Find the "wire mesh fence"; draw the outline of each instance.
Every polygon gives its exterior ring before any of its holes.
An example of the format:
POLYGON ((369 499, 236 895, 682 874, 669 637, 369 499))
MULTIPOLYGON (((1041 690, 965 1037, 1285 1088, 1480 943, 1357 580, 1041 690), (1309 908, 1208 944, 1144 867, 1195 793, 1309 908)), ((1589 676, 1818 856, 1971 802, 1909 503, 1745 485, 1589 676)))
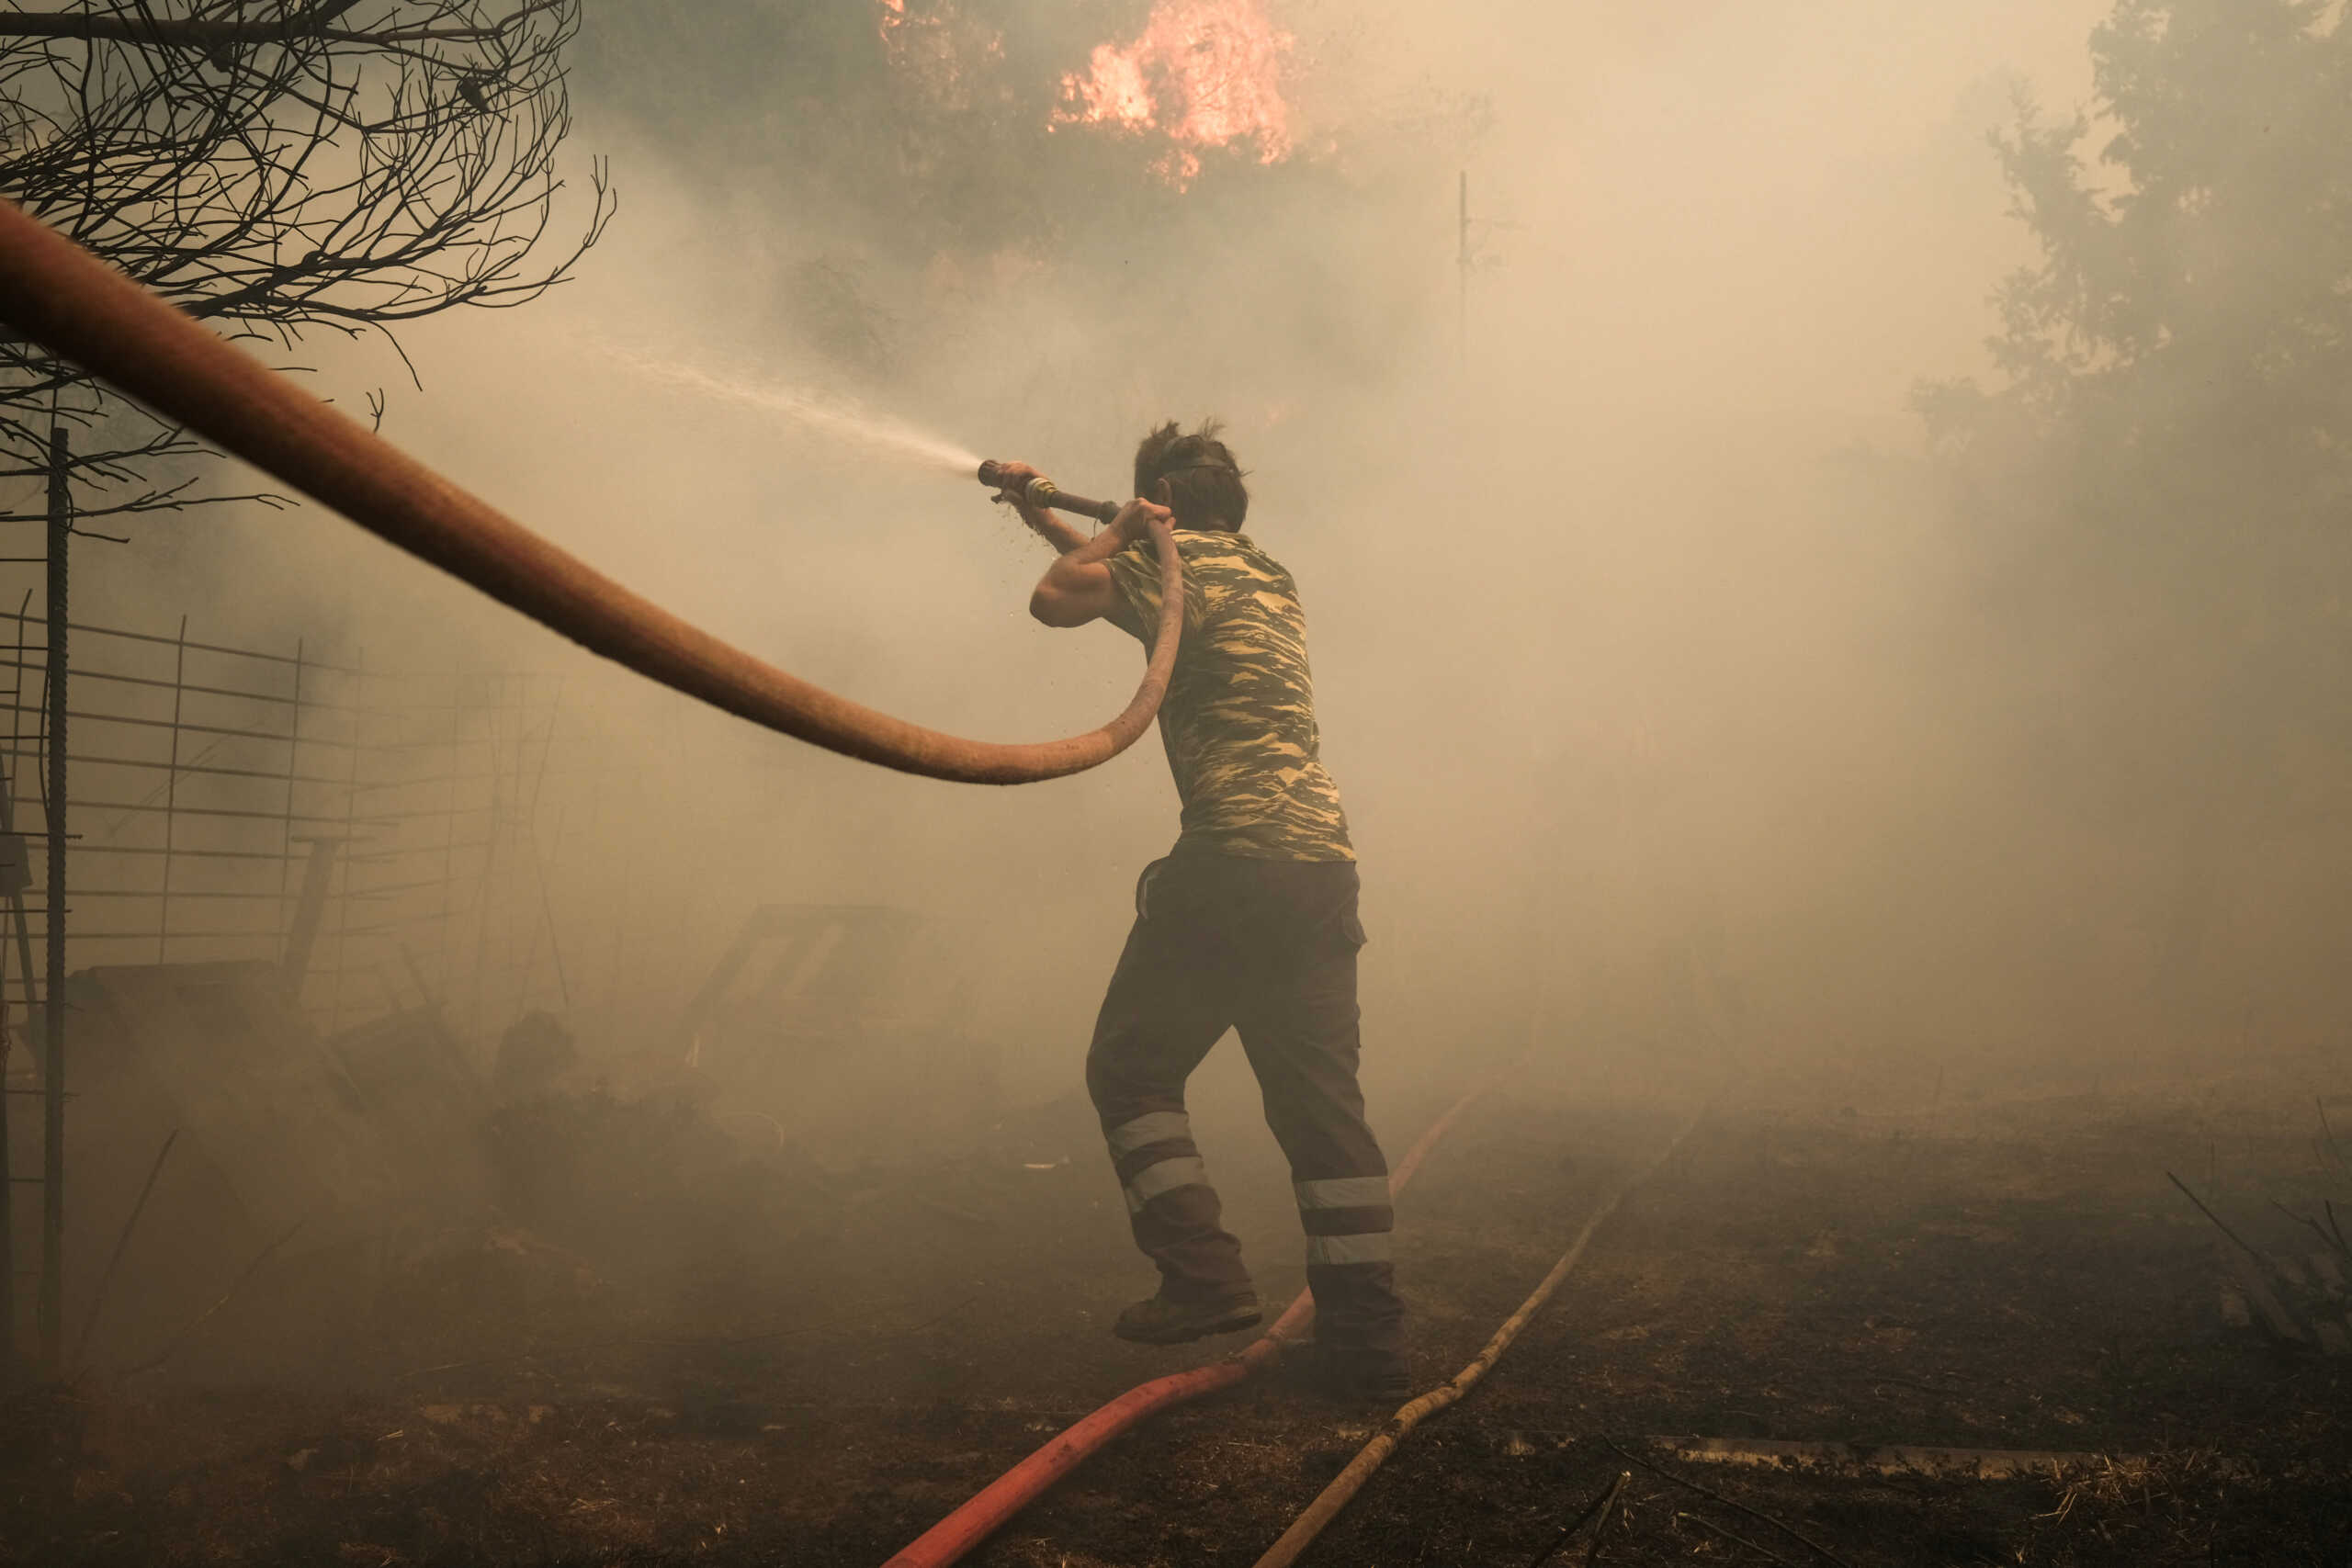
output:
MULTIPOLYGON (((67 749, 72 837, 67 852, 68 932, 74 969, 256 959, 282 964, 312 1025, 327 1035, 407 1007, 435 1005, 461 1039, 492 1032, 540 998, 558 1005, 570 987, 553 936, 537 809, 559 741, 561 677, 510 671, 406 671, 318 659, 299 644, 276 651, 191 638, 185 622, 173 634, 75 624, 67 749)), ((8 951, 0 957, 0 989, 15 1033, 40 1004, 50 912, 28 891, 46 875, 46 749, 42 617, 22 609, 0 613, 0 708, 8 717, 0 769, 9 805, 8 951)))

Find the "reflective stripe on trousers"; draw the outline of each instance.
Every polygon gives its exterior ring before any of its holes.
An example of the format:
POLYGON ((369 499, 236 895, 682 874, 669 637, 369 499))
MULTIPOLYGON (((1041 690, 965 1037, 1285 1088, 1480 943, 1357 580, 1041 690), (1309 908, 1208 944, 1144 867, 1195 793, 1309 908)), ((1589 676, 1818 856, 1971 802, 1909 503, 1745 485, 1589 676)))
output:
POLYGON ((1185 1082, 1228 1030, 1237 1032, 1262 1093, 1268 1124, 1290 1163, 1322 1340, 1388 1348, 1401 1345, 1403 1311, 1394 1291, 1393 1214, 1382 1152, 1365 1119, 1357 1072, 1362 1050, 1356 958, 1364 936, 1356 912, 1358 878, 1352 863, 1295 863, 1182 851, 1148 869, 1139 886, 1137 916, 1104 997, 1088 1054, 1086 1078, 1138 1247, 1155 1263, 1170 1299, 1227 1301, 1251 1289, 1239 1242, 1227 1229, 1184 1110, 1185 1082))
POLYGON ((1294 1183, 1302 1226, 1306 1232, 1306 1263, 1311 1267, 1393 1262, 1394 1217, 1388 1177, 1385 1174, 1326 1179, 1294 1183))
POLYGON ((1109 1130, 1105 1137, 1115 1167, 1124 1172, 1122 1190, 1130 1215, 1139 1214, 1151 1201, 1183 1187, 1207 1187, 1207 1171, 1193 1143, 1188 1115, 1176 1111, 1149 1111, 1109 1130))

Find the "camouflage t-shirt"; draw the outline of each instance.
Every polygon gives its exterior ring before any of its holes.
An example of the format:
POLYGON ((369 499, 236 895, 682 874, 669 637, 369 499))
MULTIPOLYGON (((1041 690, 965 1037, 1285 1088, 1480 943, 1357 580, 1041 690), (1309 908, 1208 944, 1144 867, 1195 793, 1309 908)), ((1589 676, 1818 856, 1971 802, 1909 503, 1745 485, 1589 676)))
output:
MULTIPOLYGON (((1182 558, 1187 592, 1183 637, 1159 723, 1182 808, 1180 844, 1248 858, 1313 862, 1354 860, 1337 786, 1321 763, 1301 605, 1289 573, 1244 536, 1228 532, 1180 530, 1173 535, 1182 558)), ((1107 561, 1120 601, 1110 618, 1148 647, 1158 628, 1160 568, 1149 540, 1121 550, 1107 561)))

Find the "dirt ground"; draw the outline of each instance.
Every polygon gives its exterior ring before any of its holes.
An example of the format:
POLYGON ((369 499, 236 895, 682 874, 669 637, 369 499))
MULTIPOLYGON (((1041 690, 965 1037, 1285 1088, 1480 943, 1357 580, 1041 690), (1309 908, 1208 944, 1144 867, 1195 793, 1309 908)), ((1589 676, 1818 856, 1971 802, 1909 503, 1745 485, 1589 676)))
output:
MULTIPOLYGON (((1561 1292, 1482 1386, 1414 1436, 1304 1559, 1317 1564, 1526 1564, 1622 1472, 1631 1473, 1600 1561, 1617 1563, 2281 1564, 2352 1563, 2352 1361, 2278 1348, 2225 1316, 2222 1243, 2164 1176, 2177 1171, 2252 1242, 2308 1259, 2319 1244, 2282 1213, 2352 1190, 2305 1085, 2264 1081, 1889 1108, 1758 1091, 1708 1111, 1682 1151, 1633 1190, 1561 1292), (1663 1434, 2044 1450, 2105 1456, 2090 1468, 1996 1482, 1781 1472, 1682 1462, 1644 1440, 1663 1434)), ((948 1156, 899 1156, 852 1172, 701 1153, 693 1127, 650 1127, 616 1108, 568 1146, 562 1126, 534 1134, 562 1179, 516 1218, 363 1259, 278 1259, 164 1366, 12 1400, 0 1436, 0 1560, 12 1563, 877 1563, 1068 1422, 1140 1380, 1225 1354, 1242 1342, 1147 1351, 1110 1338, 1108 1318, 1145 1284, 1086 1112, 1073 1100, 1010 1118, 948 1156)), ((1019 1517, 969 1561, 995 1568, 1252 1562, 1386 1416, 1329 1404, 1281 1373, 1148 1422, 1019 1517)), ((1518 1082, 1473 1107, 1401 1201, 1401 1262, 1425 1387, 1458 1370, 1534 1284, 1600 1197, 1663 1146, 1683 1111, 1583 1101, 1570 1087, 1518 1082)), ((1204 1147, 1271 1297, 1301 1285, 1285 1179, 1262 1133, 1238 1114, 1202 1118, 1204 1147)), ((1452 1098, 1435 1087, 1385 1116, 1393 1150, 1452 1098)))

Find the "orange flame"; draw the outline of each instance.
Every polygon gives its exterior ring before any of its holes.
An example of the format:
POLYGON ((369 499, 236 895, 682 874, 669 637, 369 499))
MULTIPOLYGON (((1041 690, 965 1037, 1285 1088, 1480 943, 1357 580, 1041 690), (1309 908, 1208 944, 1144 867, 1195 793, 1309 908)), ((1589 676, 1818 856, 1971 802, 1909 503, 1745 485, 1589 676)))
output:
POLYGON ((1087 73, 1071 73, 1062 79, 1063 106, 1053 114, 1052 125, 1098 125, 1136 133, 1157 130, 1175 144, 1155 167, 1181 190, 1202 168, 1196 150, 1254 141, 1259 163, 1271 164, 1290 154, 1289 109, 1280 88, 1283 62, 1295 40, 1268 19, 1258 0, 1156 0, 1141 36, 1125 46, 1104 43, 1092 50, 1087 73))

